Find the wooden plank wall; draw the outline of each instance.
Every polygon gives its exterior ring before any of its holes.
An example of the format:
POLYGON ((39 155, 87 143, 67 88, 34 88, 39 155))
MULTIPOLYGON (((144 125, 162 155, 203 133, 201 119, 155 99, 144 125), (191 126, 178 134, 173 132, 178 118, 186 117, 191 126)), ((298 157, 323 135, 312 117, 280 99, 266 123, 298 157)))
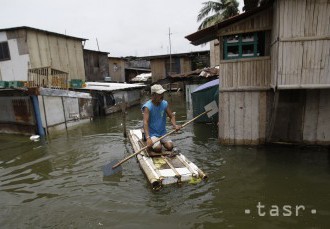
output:
POLYGON ((266 134, 266 122, 267 118, 266 114, 267 108, 267 91, 261 92, 220 92, 219 103, 219 139, 222 144, 239 145, 253 145, 262 144, 265 142, 266 134))
MULTIPOLYGON (((222 60, 221 53, 224 48, 220 44, 219 60, 220 65, 219 72, 220 85, 219 104, 219 139, 222 144, 239 145, 253 145, 264 144, 266 137, 266 126, 268 114, 268 108, 269 101, 272 97, 272 93, 269 92, 271 79, 271 60, 270 56, 232 60, 222 60)), ((235 34, 256 31, 270 31, 272 24, 272 9, 270 8, 255 15, 247 19, 229 26, 219 31, 219 40, 221 41, 223 35, 235 34)))
POLYGON ((124 82, 126 81, 125 76, 125 60, 120 58, 108 57, 108 63, 109 75, 111 78, 111 80, 118 82, 124 82), (114 67, 116 63, 117 68, 115 71, 114 67))
POLYGON ((271 62, 270 57, 259 57, 257 58, 222 61, 220 63, 219 75, 220 83, 220 90, 244 90, 269 89, 270 81, 270 68, 271 62))
POLYGON ((152 74, 152 82, 159 81, 157 80, 164 79, 166 77, 165 66, 165 59, 154 59, 150 61, 151 70, 152 74))
POLYGON ((214 67, 219 65, 220 61, 220 45, 218 40, 212 40, 214 41, 210 41, 210 67, 214 67))
POLYGON ((279 44, 277 69, 274 75, 274 79, 280 89, 309 88, 330 88, 330 13, 330 1, 326 0, 308 0, 304 1, 298 0, 279 0, 277 3, 277 19, 279 24, 278 33, 279 44))
POLYGON ((85 73, 86 81, 91 81, 102 82, 106 79, 104 78, 109 76, 109 69, 108 58, 106 53, 97 52, 97 51, 84 50, 84 61, 85 73))
POLYGON ((192 70, 191 59, 187 57, 184 57, 180 58, 180 71, 181 73, 188 72, 192 70))
POLYGON ((272 8, 263 11, 257 14, 252 16, 245 20, 240 21, 229 26, 221 29, 218 34, 220 36, 228 35, 233 34, 244 33, 249 32, 271 30, 273 17, 272 19, 272 8))
POLYGON ((270 75, 271 73, 271 79, 270 86, 273 88, 275 88, 277 83, 278 65, 278 50, 279 44, 278 40, 279 34, 279 15, 278 2, 277 0, 274 4, 273 9, 273 17, 272 26, 271 37, 270 46, 271 66, 271 70, 270 75))
POLYGON ((322 90, 307 90, 306 97, 306 101, 304 118, 303 133, 303 140, 305 143, 318 144, 330 144, 330 89, 324 89, 322 90))
POLYGON ((83 52, 82 41, 77 39, 73 39, 57 36, 52 35, 32 30, 27 31, 27 41, 29 49, 30 58, 31 62, 29 67, 32 68, 51 66, 56 69, 70 73, 69 74, 69 79, 78 79, 85 80, 85 73, 83 57, 83 52))

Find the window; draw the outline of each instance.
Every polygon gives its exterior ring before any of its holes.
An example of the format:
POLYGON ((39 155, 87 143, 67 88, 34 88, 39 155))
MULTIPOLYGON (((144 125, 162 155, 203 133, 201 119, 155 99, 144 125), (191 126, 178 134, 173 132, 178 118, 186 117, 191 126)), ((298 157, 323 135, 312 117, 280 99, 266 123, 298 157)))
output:
POLYGON ((113 70, 115 73, 118 69, 117 63, 114 63, 113 66, 113 70))
POLYGON ((248 58, 253 57, 264 56, 265 37, 265 33, 263 32, 255 32, 253 33, 249 33, 232 35, 224 37, 224 60, 233 59, 248 58))
POLYGON ((8 42, 0 42, 0 61, 3 61, 10 60, 10 55, 9 51, 8 42))

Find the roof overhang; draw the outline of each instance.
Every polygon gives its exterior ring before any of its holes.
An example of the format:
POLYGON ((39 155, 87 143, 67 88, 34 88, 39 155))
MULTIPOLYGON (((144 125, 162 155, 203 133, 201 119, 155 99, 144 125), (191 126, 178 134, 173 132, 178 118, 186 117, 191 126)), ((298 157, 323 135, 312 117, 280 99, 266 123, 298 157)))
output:
POLYGON ((177 53, 169 55, 170 54, 161 55, 151 56, 147 56, 143 57, 144 59, 149 60, 169 58, 170 56, 173 57, 187 57, 203 55, 208 55, 210 51, 209 50, 206 50, 202 51, 196 51, 184 53, 177 53))
POLYGON ((107 55, 111 53, 107 52, 105 52, 93 50, 87 49, 83 49, 84 52, 88 52, 95 53, 103 54, 107 55))
POLYGON ((35 28, 26 26, 21 26, 19 27, 6 28, 0 29, 0 32, 7 31, 24 30, 30 30, 44 33, 52 35, 64 37, 78 40, 85 41, 89 39, 82 38, 71 36, 70 36, 63 34, 53 32, 45 30, 35 28))

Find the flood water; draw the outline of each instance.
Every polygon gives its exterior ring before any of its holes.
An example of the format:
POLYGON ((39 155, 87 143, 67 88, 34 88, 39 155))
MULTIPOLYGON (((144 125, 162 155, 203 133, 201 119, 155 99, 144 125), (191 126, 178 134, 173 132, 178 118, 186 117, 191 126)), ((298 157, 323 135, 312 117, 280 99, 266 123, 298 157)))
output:
MULTIPOLYGON (((159 191, 153 191, 134 158, 123 164, 122 172, 109 177, 103 177, 102 166, 115 159, 121 159, 133 153, 132 148, 128 140, 123 137, 122 118, 120 113, 97 119, 69 130, 57 133, 44 140, 37 142, 30 141, 28 136, 0 135, 0 228, 223 228, 330 228, 330 153, 327 148, 313 147, 271 146, 249 147, 221 146, 217 139, 217 128, 212 124, 190 124, 182 132, 171 137, 182 153, 208 174, 209 180, 196 184, 170 185, 159 191)), ((168 100, 176 114, 178 123, 182 124, 188 120, 184 99, 182 95, 173 94, 168 100)), ((142 124, 142 117, 139 105, 128 110, 127 128, 140 128, 142 124)))

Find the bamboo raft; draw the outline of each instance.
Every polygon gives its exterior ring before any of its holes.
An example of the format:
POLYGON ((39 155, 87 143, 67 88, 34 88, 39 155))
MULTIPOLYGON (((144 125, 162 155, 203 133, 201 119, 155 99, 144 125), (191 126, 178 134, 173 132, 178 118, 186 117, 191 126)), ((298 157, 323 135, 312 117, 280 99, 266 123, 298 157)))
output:
MULTIPOLYGON (((174 153, 171 151, 162 151, 161 153, 149 152, 145 150, 138 154, 137 155, 137 160, 141 168, 145 174, 151 185, 153 189, 158 189, 165 185, 173 184, 174 183, 191 182, 195 183, 202 180, 206 179, 207 175, 193 163, 186 158, 183 154, 179 153, 174 153)), ((128 136, 135 152, 137 152, 141 149, 146 146, 146 142, 142 141, 142 133, 141 129, 137 129, 128 131, 128 136)))

